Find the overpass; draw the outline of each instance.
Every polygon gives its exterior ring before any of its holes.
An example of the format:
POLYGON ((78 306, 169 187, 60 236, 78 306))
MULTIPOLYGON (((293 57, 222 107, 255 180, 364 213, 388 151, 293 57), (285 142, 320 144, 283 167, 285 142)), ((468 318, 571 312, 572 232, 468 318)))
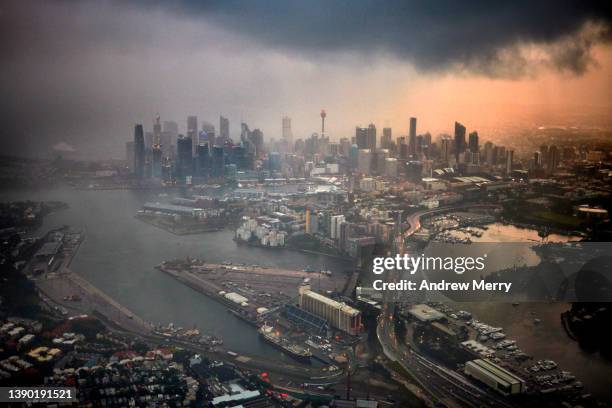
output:
MULTIPOLYGON (((394 318, 393 314, 395 307, 394 303, 389 301, 390 294, 385 293, 382 312, 378 319, 377 328, 377 336, 383 352, 388 359, 400 365, 422 389, 426 391, 436 402, 450 408, 469 407, 491 407, 510 408, 514 405, 507 402, 500 396, 490 391, 481 388, 459 373, 435 363, 398 340, 395 333, 394 318)), ((395 238, 395 251, 401 255, 405 253, 405 242, 421 228, 421 217, 448 212, 471 209, 500 209, 499 205, 478 204, 468 205, 451 206, 415 212, 407 217, 409 227, 395 238)), ((397 271, 393 270, 389 276, 389 281, 397 281, 397 271)))

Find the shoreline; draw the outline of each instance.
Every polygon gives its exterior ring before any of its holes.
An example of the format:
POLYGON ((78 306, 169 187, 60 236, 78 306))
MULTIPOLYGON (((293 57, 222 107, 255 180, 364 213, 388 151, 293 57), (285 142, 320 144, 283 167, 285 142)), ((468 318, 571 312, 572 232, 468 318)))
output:
MULTIPOLYGON (((204 345, 193 343, 184 339, 164 336, 155 332, 154 326, 135 314, 127 322, 136 322, 141 321, 151 329, 145 330, 139 330, 135 328, 126 326, 125 322, 114 320, 112 311, 95 308, 90 312, 85 313, 80 302, 70 306, 50 295, 42 288, 37 285, 40 292, 56 305, 69 308, 75 312, 74 316, 86 314, 101 321, 109 330, 123 333, 159 345, 172 345, 187 348, 213 359, 217 359, 229 362, 248 369, 263 370, 284 374, 290 372, 291 376, 296 376, 303 380, 310 380, 322 372, 318 369, 306 364, 288 364, 284 361, 274 362, 259 356, 246 354, 241 352, 234 356, 228 356, 229 348, 216 346, 212 350, 204 345)), ((113 307, 118 308, 119 313, 130 310, 103 292, 83 277, 73 272, 67 272, 70 276, 70 282, 81 287, 86 291, 92 290, 92 296, 99 296, 100 302, 106 302, 113 307)), ((58 275, 54 280, 67 278, 65 275, 58 275)), ((69 316, 60 316, 64 319, 69 316)))
POLYGON ((144 223, 155 227, 175 235, 179 236, 192 235, 203 234, 211 232, 217 232, 222 230, 226 228, 226 226, 202 226, 202 229, 189 229, 189 227, 184 227, 186 230, 173 228, 169 226, 154 220, 141 216, 137 215, 133 217, 144 223))
POLYGON ((236 304, 218 295, 218 292, 224 290, 210 283, 196 277, 188 271, 176 271, 159 265, 154 268, 159 270, 177 281, 219 303, 227 308, 226 310, 238 318, 253 326, 258 328, 257 320, 250 320, 248 316, 242 314, 242 309, 236 307, 236 304))
POLYGON ((234 237, 233 240, 239 245, 245 245, 257 248, 267 249, 274 250, 286 250, 300 252, 302 253, 315 255, 324 256, 343 261, 352 262, 356 262, 353 258, 345 256, 326 253, 325 252, 303 249, 293 246, 287 245, 280 247, 272 247, 246 241, 234 237))

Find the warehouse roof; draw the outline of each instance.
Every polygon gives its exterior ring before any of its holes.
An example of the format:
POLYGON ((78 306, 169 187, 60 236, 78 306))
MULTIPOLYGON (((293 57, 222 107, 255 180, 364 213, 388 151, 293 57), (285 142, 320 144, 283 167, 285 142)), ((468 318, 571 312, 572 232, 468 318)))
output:
POLYGON ((143 208, 147 210, 176 213, 181 214, 193 214, 198 211, 203 211, 203 209, 171 204, 155 203, 150 202, 144 204, 143 208))
POLYGON ((502 384, 506 384, 509 386, 513 384, 520 384, 525 382, 522 379, 496 364, 495 364, 488 360, 484 359, 477 359, 465 363, 477 368, 481 371, 493 377, 498 383, 502 384))

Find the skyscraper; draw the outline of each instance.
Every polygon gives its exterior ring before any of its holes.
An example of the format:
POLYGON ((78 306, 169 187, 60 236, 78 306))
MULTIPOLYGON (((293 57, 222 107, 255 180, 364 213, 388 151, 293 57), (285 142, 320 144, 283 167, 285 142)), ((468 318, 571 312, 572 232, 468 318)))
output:
POLYGON ((423 165, 421 161, 415 161, 413 160, 406 163, 406 175, 409 180, 415 182, 420 182, 422 179, 423 165))
POLYGON ((162 129, 160 121, 160 117, 161 116, 157 115, 153 127, 153 134, 154 136, 151 155, 152 157, 152 170, 151 168, 152 177, 157 178, 162 178, 162 154, 161 137, 162 129))
POLYGON ((443 136, 441 140, 441 157, 442 161, 448 165, 451 157, 452 147, 451 149, 451 144, 452 140, 451 140, 450 136, 443 136))
POLYGON ((215 142, 216 131, 214 125, 208 122, 204 121, 201 125, 201 131, 199 137, 198 144, 209 144, 209 151, 210 151, 215 142))
POLYGON ((415 117, 411 117, 410 119, 409 134, 408 147, 410 156, 411 155, 415 155, 417 151, 417 137, 416 132, 417 120, 415 117))
POLYGON ((162 177, 162 149, 160 144, 154 144, 152 148, 152 177, 160 179, 162 177))
POLYGON ((280 153, 276 152, 270 152, 268 156, 268 163, 270 172, 272 172, 277 171, 277 172, 281 171, 282 162, 281 161, 281 157, 280 153))
POLYGON ((140 179, 144 177, 145 153, 145 147, 144 132, 142 124, 136 124, 134 132, 134 163, 133 170, 136 177, 140 179))
POLYGON ((408 149, 408 145, 406 142, 406 137, 402 136, 397 139, 397 143, 399 152, 399 155, 400 159, 404 160, 408 158, 409 154, 408 149))
POLYGON ((193 157, 192 153, 193 149, 193 142, 191 137, 187 137, 180 135, 177 141, 177 175, 180 180, 184 182, 187 176, 193 176, 193 157))
POLYGON ((534 167, 537 168, 541 168, 542 164, 542 155, 540 151, 536 151, 535 150, 533 159, 534 163, 534 167))
POLYGON ((198 176, 206 179, 210 176, 211 166, 211 159, 209 147, 208 143, 203 144, 199 144, 196 149, 197 155, 196 168, 196 172, 198 176))
POLYGON ((548 149, 548 155, 546 163, 547 165, 547 169, 548 173, 554 173, 557 168, 559 164, 560 158, 560 154, 559 150, 556 145, 551 145, 548 149))
POLYGON ((377 134, 375 125, 372 123, 368 126, 367 133, 367 147, 365 148, 369 149, 373 152, 375 151, 377 143, 377 134))
POLYGON ((457 162, 459 162, 459 158, 466 149, 466 129, 463 125, 458 122, 455 122, 455 130, 454 134, 455 148, 455 155, 457 162))
POLYGON ((197 144, 198 140, 198 121, 197 116, 187 116, 187 131, 186 133, 187 137, 191 138, 192 142, 192 157, 195 153, 195 148, 197 144))
POLYGON ((220 116, 219 136, 222 142, 223 143, 224 143, 229 140, 230 136, 229 135, 229 121, 226 117, 220 116))
POLYGON ((151 178, 153 175, 152 171, 153 171, 152 149, 153 148, 145 148, 145 156, 144 173, 143 178, 151 178))
POLYGON ((289 145, 290 147, 293 143, 293 137, 291 125, 291 118, 286 116, 282 118, 282 137, 289 145))
POLYGON ((493 143, 489 141, 487 141, 484 145, 484 158, 485 162, 489 165, 491 165, 495 164, 494 161, 493 153, 494 151, 493 147, 493 143))
POLYGON ((372 151, 369 149, 358 149, 358 157, 357 161, 358 171, 361 173, 369 175, 371 173, 372 155, 372 151))
POLYGON ((504 146, 495 146, 494 151, 494 155, 493 153, 495 164, 498 165, 503 165, 505 162, 506 154, 506 150, 504 146))
POLYGON ((223 177, 224 173, 225 160, 223 148, 220 146, 213 146, 212 163, 212 167, 211 172, 213 177, 218 178, 223 177))
POLYGON ((513 161, 514 151, 509 149, 507 150, 506 151, 506 157, 505 170, 507 175, 510 175, 512 171, 513 165, 513 161))
POLYGON ((178 124, 173 121, 164 121, 163 124, 161 138, 161 143, 163 155, 165 157, 171 157, 173 158, 175 151, 176 140, 178 136, 178 124))
POLYGON ((388 149, 390 149, 392 144, 392 129, 388 127, 384 127, 386 128, 383 128, 383 134, 381 140, 381 148, 388 149))
POLYGON ((254 129, 250 134, 250 139, 251 141, 255 147, 255 154, 257 158, 263 158, 264 154, 264 137, 263 132, 259 129, 254 129))
POLYGON ((161 140, 160 142, 161 137, 162 127, 161 128, 160 118, 159 114, 155 117, 155 121, 153 127, 153 136, 154 136, 153 140, 153 144, 161 144, 161 140))
POLYGON ((479 150, 479 138, 478 133, 476 131, 469 133, 468 146, 468 147, 471 153, 477 153, 479 150))
POLYGON ((193 137, 191 133, 189 132, 193 132, 197 133, 198 127, 198 121, 197 116, 187 116, 187 137, 193 137))
POLYGON ((359 148, 357 144, 354 144, 350 146, 349 153, 349 168, 352 170, 356 170, 358 167, 358 162, 359 148))
POLYGON ((152 146, 154 142, 153 132, 145 132, 145 149, 150 149, 152 146))
POLYGON ((346 138, 341 138, 340 141, 340 146, 339 151, 342 156, 348 157, 351 145, 350 139, 346 138))
POLYGON ((479 140, 478 132, 474 131, 469 134, 468 139, 469 159, 469 163, 476 165, 480 164, 479 140))
POLYGON ((386 159, 390 157, 390 154, 388 149, 378 149, 375 153, 375 157, 373 165, 374 169, 371 170, 375 171, 378 175, 382 175, 385 173, 385 169, 386 159))
POLYGON ((548 162, 549 154, 549 147, 546 145, 541 145, 540 148, 542 162, 542 166, 547 166, 548 162))
POLYGON ((358 147, 360 149, 366 149, 367 147, 368 129, 366 128, 356 127, 355 138, 355 143, 358 147))
POLYGON ((415 151, 417 155, 420 155, 422 153, 423 147, 424 136, 422 135, 417 135, 416 140, 416 147, 415 151))

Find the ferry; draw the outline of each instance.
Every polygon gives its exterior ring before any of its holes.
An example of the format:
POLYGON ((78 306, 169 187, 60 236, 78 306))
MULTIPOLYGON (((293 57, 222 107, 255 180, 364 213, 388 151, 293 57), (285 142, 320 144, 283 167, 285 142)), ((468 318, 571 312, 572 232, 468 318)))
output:
POLYGON ((312 353, 307 349, 299 345, 291 343, 291 342, 279 334, 274 332, 274 328, 265 324, 258 330, 263 339, 296 360, 305 363, 310 363, 311 361, 312 353))

